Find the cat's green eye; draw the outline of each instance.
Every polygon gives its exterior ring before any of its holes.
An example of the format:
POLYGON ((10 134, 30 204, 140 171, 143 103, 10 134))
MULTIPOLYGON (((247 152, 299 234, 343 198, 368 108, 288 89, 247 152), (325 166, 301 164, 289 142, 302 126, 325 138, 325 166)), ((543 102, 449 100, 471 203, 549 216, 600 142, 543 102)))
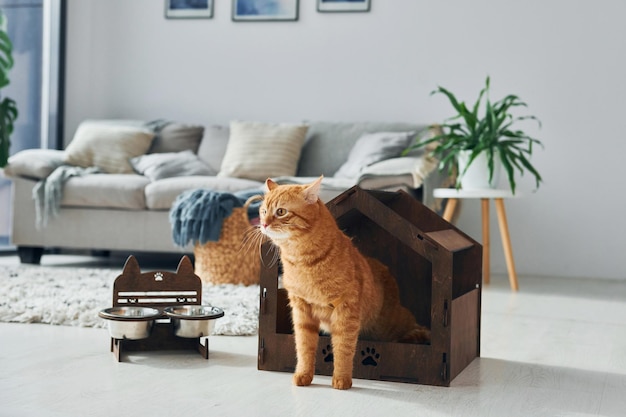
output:
POLYGON ((284 208, 277 208, 275 214, 276 212, 276 216, 281 217, 286 215, 287 214, 287 210, 284 208))

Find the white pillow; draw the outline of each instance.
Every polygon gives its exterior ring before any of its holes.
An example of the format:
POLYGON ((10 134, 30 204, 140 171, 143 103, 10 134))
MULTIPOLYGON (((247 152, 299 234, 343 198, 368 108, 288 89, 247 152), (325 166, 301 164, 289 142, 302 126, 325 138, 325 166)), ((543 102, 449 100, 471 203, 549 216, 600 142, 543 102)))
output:
POLYGON ((349 153, 347 161, 334 173, 335 178, 357 179, 364 168, 374 163, 399 156, 407 147, 416 134, 415 132, 377 132, 375 133, 365 133, 359 138, 349 153))
POLYGON ((142 155, 131 159, 130 161, 135 171, 147 177, 152 181, 156 181, 163 178, 200 175, 209 176, 213 176, 217 173, 211 168, 199 159, 199 157, 190 150, 185 151, 169 153, 157 153, 142 155))
POLYGON ((144 128, 131 126, 111 125, 89 122, 83 122, 78 128, 73 139, 66 149, 64 161, 68 164, 84 167, 96 166, 109 173, 132 173, 133 169, 130 164, 129 159, 146 153, 150 146, 154 137, 154 133, 144 128))
POLYGON ((301 151, 308 129, 308 125, 278 124, 271 124, 259 122, 246 122, 232 121, 230 127, 230 135, 226 151, 218 176, 227 177, 246 178, 264 182, 267 178, 281 176, 295 176, 301 151))

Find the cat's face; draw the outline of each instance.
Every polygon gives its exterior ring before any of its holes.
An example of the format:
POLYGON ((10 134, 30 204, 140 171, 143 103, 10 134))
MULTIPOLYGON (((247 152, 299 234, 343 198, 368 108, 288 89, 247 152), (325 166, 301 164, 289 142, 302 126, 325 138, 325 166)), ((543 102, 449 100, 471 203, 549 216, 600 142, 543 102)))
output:
POLYGON ((277 243, 309 231, 315 222, 315 218, 318 211, 317 204, 320 180, 308 185, 277 185, 270 180, 266 181, 267 191, 259 211, 260 217, 260 229, 262 233, 273 241, 277 243))

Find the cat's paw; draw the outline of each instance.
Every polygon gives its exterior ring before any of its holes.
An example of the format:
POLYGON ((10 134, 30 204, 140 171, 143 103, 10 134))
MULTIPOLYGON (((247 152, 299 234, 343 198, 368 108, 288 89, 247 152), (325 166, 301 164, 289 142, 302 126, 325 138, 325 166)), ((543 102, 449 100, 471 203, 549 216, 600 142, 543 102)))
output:
POLYGON ((342 390, 346 390, 351 388, 352 386, 352 378, 349 376, 333 376, 332 381, 332 387, 336 389, 342 390))
POLYGON ((313 379, 313 375, 305 373, 295 373, 293 376, 293 384, 297 386, 307 386, 311 385, 313 379))

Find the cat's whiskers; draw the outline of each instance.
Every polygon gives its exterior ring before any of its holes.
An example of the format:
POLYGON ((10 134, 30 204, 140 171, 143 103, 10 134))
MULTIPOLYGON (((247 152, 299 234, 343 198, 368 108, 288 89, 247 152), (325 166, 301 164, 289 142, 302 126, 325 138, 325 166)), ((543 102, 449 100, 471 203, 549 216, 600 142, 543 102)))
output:
POLYGON ((240 250, 247 251, 256 250, 257 245, 259 248, 263 244, 265 240, 265 236, 260 232, 259 227, 261 226, 250 226, 244 233, 240 250))
POLYGON ((271 258, 269 264, 266 265, 264 261, 263 255, 264 254, 260 253, 261 261, 266 267, 271 267, 279 263, 279 248, 272 241, 272 244, 268 246, 267 253, 269 255, 271 250, 272 254, 271 252, 271 258))
POLYGON ((258 252, 260 260, 264 264, 263 260, 262 245, 266 242, 270 242, 271 244, 268 249, 268 254, 270 250, 273 251, 269 265, 265 265, 270 267, 278 263, 279 258, 278 249, 275 245, 261 230, 261 226, 251 226, 244 234, 240 250, 250 251, 251 250, 258 252))

